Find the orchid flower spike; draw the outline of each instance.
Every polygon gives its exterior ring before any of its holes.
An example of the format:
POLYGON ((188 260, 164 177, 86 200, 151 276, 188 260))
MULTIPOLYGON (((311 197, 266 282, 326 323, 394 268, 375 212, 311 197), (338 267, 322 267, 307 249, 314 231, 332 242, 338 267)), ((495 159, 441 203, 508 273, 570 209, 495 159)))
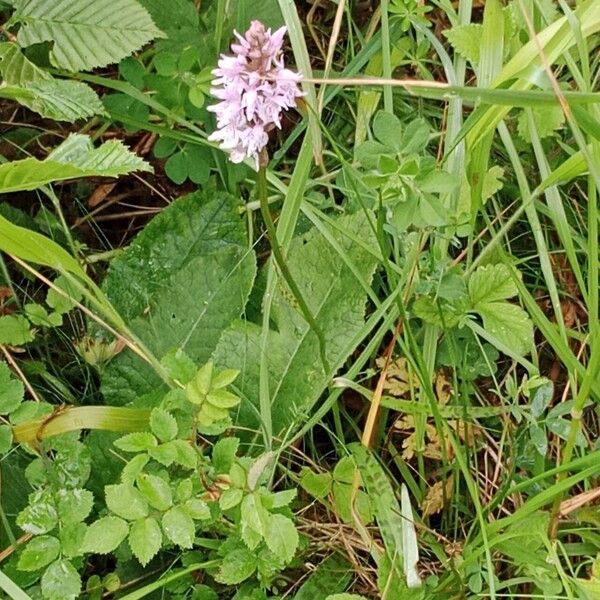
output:
POLYGON ((207 108, 217 116, 217 130, 209 136, 208 140, 219 142, 220 148, 228 152, 230 160, 238 164, 248 158, 254 158, 256 171, 267 159, 264 150, 268 142, 268 133, 276 127, 281 129, 281 116, 283 111, 296 106, 296 99, 303 95, 298 85, 302 78, 299 74, 285 68, 282 47, 287 28, 283 27, 273 33, 259 21, 255 20, 243 37, 234 31, 237 42, 230 45, 234 56, 222 55, 213 73, 216 78, 212 82, 211 94, 221 101, 207 108))

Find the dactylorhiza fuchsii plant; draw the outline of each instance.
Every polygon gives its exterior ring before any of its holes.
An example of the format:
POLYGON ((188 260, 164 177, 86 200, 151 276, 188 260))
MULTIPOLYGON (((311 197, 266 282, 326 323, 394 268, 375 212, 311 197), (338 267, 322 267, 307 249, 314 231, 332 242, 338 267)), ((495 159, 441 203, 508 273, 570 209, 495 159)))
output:
POLYGON ((238 42, 231 45, 233 56, 222 55, 213 73, 216 77, 212 83, 211 94, 222 101, 208 108, 217 115, 217 129, 208 139, 220 142, 220 148, 228 152, 231 162, 239 163, 248 158, 254 158, 257 172, 261 166, 266 166, 267 157, 264 150, 268 142, 268 133, 275 128, 281 128, 281 116, 283 111, 296 106, 296 99, 303 95, 298 86, 302 76, 285 68, 282 47, 287 28, 282 27, 273 33, 259 21, 254 20, 244 36, 234 32, 238 42))
POLYGON ((274 258, 305 319, 318 337, 321 357, 325 372, 330 371, 326 355, 324 337, 291 274, 278 244, 275 227, 270 213, 267 196, 266 171, 268 156, 266 149, 269 139, 268 134, 275 128, 281 128, 282 112, 297 105, 297 98, 304 96, 298 85, 302 79, 301 75, 285 68, 282 47, 287 28, 282 27, 273 33, 259 21, 254 20, 244 36, 234 32, 238 42, 231 45, 233 56, 222 55, 213 73, 216 77, 212 83, 211 94, 222 101, 207 108, 217 115, 217 130, 209 136, 208 140, 220 142, 220 148, 227 152, 232 163, 241 163, 247 158, 254 158, 261 210, 270 240, 274 258))

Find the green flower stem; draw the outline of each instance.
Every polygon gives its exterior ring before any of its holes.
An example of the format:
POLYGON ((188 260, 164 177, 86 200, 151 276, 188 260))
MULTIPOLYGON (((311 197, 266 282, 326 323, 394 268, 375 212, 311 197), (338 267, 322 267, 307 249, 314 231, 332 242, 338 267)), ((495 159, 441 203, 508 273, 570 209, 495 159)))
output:
POLYGON ((326 345, 324 336, 322 331, 316 322, 299 289, 290 272, 278 242, 275 226, 271 215, 268 201, 266 171, 266 167, 260 167, 258 175, 258 189, 261 211, 267 230, 271 245, 272 252, 276 263, 283 277, 299 306, 301 313, 308 324, 317 336, 319 344, 320 358, 326 373, 330 373, 330 368, 326 356, 326 345))
POLYGON ((94 429, 118 432, 132 432, 148 430, 149 424, 150 410, 124 407, 88 406, 84 407, 68 407, 63 409, 59 408, 45 418, 25 422, 12 428, 14 441, 18 443, 29 443, 71 431, 86 429, 94 429))

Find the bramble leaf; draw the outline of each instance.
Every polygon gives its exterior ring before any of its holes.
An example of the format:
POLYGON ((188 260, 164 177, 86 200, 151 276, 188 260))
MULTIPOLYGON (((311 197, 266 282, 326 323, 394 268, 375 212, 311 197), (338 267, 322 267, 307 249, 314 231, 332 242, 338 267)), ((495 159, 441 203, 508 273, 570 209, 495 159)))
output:
POLYGON ((60 543, 58 539, 52 536, 47 535, 43 535, 32 538, 27 544, 19 557, 18 568, 24 571, 34 571, 42 568, 56 559, 60 551, 60 543))
POLYGON ((162 533, 159 525, 154 518, 143 518, 136 521, 132 524, 128 539, 128 542, 134 556, 138 559, 142 566, 146 566, 150 561, 158 552, 162 544, 162 533))
POLYGON ((106 554, 113 552, 125 538, 127 536, 129 529, 127 522, 118 517, 110 516, 101 518, 90 525, 86 532, 82 545, 82 551, 91 553, 106 554))

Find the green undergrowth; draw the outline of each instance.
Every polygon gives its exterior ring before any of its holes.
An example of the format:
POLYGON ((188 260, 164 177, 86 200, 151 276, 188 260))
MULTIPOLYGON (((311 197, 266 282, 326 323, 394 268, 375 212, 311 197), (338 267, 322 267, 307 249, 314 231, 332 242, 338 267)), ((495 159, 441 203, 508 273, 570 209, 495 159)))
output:
POLYGON ((595 0, 457 0, 308 3, 285 0, 176 0, 167 4, 154 0, 3 0, 0 8, 0 597, 22 600, 173 598, 199 600, 524 599, 600 599, 599 429, 600 369, 598 250, 600 4, 595 0), (207 138, 213 131, 211 72, 236 31, 245 31, 253 18, 273 28, 287 25, 286 65, 303 73, 304 98, 270 137, 265 198, 252 161, 235 165, 207 138))

